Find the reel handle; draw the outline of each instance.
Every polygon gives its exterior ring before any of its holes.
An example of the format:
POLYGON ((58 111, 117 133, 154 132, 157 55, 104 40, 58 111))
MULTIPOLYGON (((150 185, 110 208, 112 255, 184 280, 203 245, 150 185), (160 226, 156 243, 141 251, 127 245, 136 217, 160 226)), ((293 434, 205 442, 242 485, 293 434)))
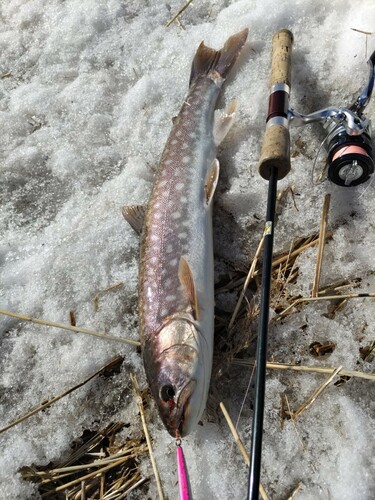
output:
POLYGON ((276 167, 278 180, 284 178, 290 170, 290 141, 288 115, 289 101, 289 96, 291 85, 291 68, 293 35, 288 29, 282 29, 275 34, 272 41, 273 49, 271 72, 269 105, 265 135, 258 168, 260 174, 264 179, 269 180, 271 173, 271 167, 276 167))

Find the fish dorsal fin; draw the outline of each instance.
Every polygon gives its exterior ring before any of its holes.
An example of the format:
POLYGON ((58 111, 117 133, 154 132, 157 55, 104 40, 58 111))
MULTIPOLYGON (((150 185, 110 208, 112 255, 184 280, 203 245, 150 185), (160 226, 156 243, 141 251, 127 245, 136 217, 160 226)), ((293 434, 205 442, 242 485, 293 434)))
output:
POLYGON ((207 202, 208 206, 211 202, 218 182, 220 167, 218 159, 214 159, 209 170, 207 174, 205 185, 206 204, 207 202))
POLYGON ((214 142, 216 146, 219 146, 224 139, 228 133, 234 122, 237 110, 238 110, 238 102, 235 98, 228 103, 228 104, 224 111, 216 111, 215 116, 213 132, 214 142))
POLYGON ((122 207, 122 213, 125 219, 138 235, 141 233, 145 214, 145 207, 141 205, 133 205, 127 206, 122 207))
POLYGON ((199 309, 197 296, 197 292, 194 280, 190 266, 186 259, 183 256, 180 258, 178 274, 180 282, 184 289, 190 302, 194 312, 194 318, 199 321, 199 309))

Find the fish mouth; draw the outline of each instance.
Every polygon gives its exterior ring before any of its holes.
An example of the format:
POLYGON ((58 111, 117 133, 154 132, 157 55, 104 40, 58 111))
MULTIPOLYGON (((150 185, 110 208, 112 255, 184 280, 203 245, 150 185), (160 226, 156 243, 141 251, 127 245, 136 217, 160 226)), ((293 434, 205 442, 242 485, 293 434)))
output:
POLYGON ((187 435, 191 426, 189 419, 191 411, 190 406, 190 400, 197 385, 196 380, 190 380, 179 392, 174 399, 164 400, 159 406, 160 415, 166 428, 171 436, 178 439, 187 435))
POLYGON ((190 399, 197 385, 197 381, 193 379, 187 383, 181 391, 178 400, 177 405, 180 410, 179 415, 179 421, 178 426, 176 430, 176 434, 178 434, 178 437, 183 437, 189 433, 185 429, 185 425, 189 419, 190 413, 190 399))

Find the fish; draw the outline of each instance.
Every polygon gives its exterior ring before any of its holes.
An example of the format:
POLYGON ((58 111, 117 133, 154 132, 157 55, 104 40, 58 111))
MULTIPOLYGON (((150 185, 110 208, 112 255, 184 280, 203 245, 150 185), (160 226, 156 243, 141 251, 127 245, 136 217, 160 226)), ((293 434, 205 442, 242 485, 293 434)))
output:
POLYGON ((212 220, 213 197, 219 176, 219 162, 216 157, 217 148, 227 134, 234 120, 237 103, 232 100, 222 115, 215 113, 216 102, 225 79, 238 57, 247 39, 248 28, 229 38, 218 52, 201 42, 192 63, 188 94, 178 115, 173 120, 173 126, 163 151, 146 211, 139 205, 124 207, 123 216, 141 236, 139 275, 139 311, 142 354, 147 381, 165 427, 172 436, 178 438, 185 436, 194 430, 201 418, 206 405, 212 369, 214 324, 214 270, 212 220))

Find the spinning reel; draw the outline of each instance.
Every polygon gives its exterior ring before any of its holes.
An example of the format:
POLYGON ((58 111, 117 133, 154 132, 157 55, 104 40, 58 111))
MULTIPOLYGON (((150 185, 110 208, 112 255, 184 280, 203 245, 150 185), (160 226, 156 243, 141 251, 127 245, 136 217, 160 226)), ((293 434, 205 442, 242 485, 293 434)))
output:
POLYGON ((328 133, 324 141, 328 154, 326 167, 328 178, 337 185, 347 187, 356 186, 367 181, 374 172, 374 165, 371 130, 371 122, 363 113, 370 100, 374 85, 375 73, 375 50, 368 61, 370 73, 368 82, 354 103, 348 108, 329 107, 304 116, 290 108, 288 112, 288 118, 291 123, 298 126, 316 122, 320 122, 328 133))

